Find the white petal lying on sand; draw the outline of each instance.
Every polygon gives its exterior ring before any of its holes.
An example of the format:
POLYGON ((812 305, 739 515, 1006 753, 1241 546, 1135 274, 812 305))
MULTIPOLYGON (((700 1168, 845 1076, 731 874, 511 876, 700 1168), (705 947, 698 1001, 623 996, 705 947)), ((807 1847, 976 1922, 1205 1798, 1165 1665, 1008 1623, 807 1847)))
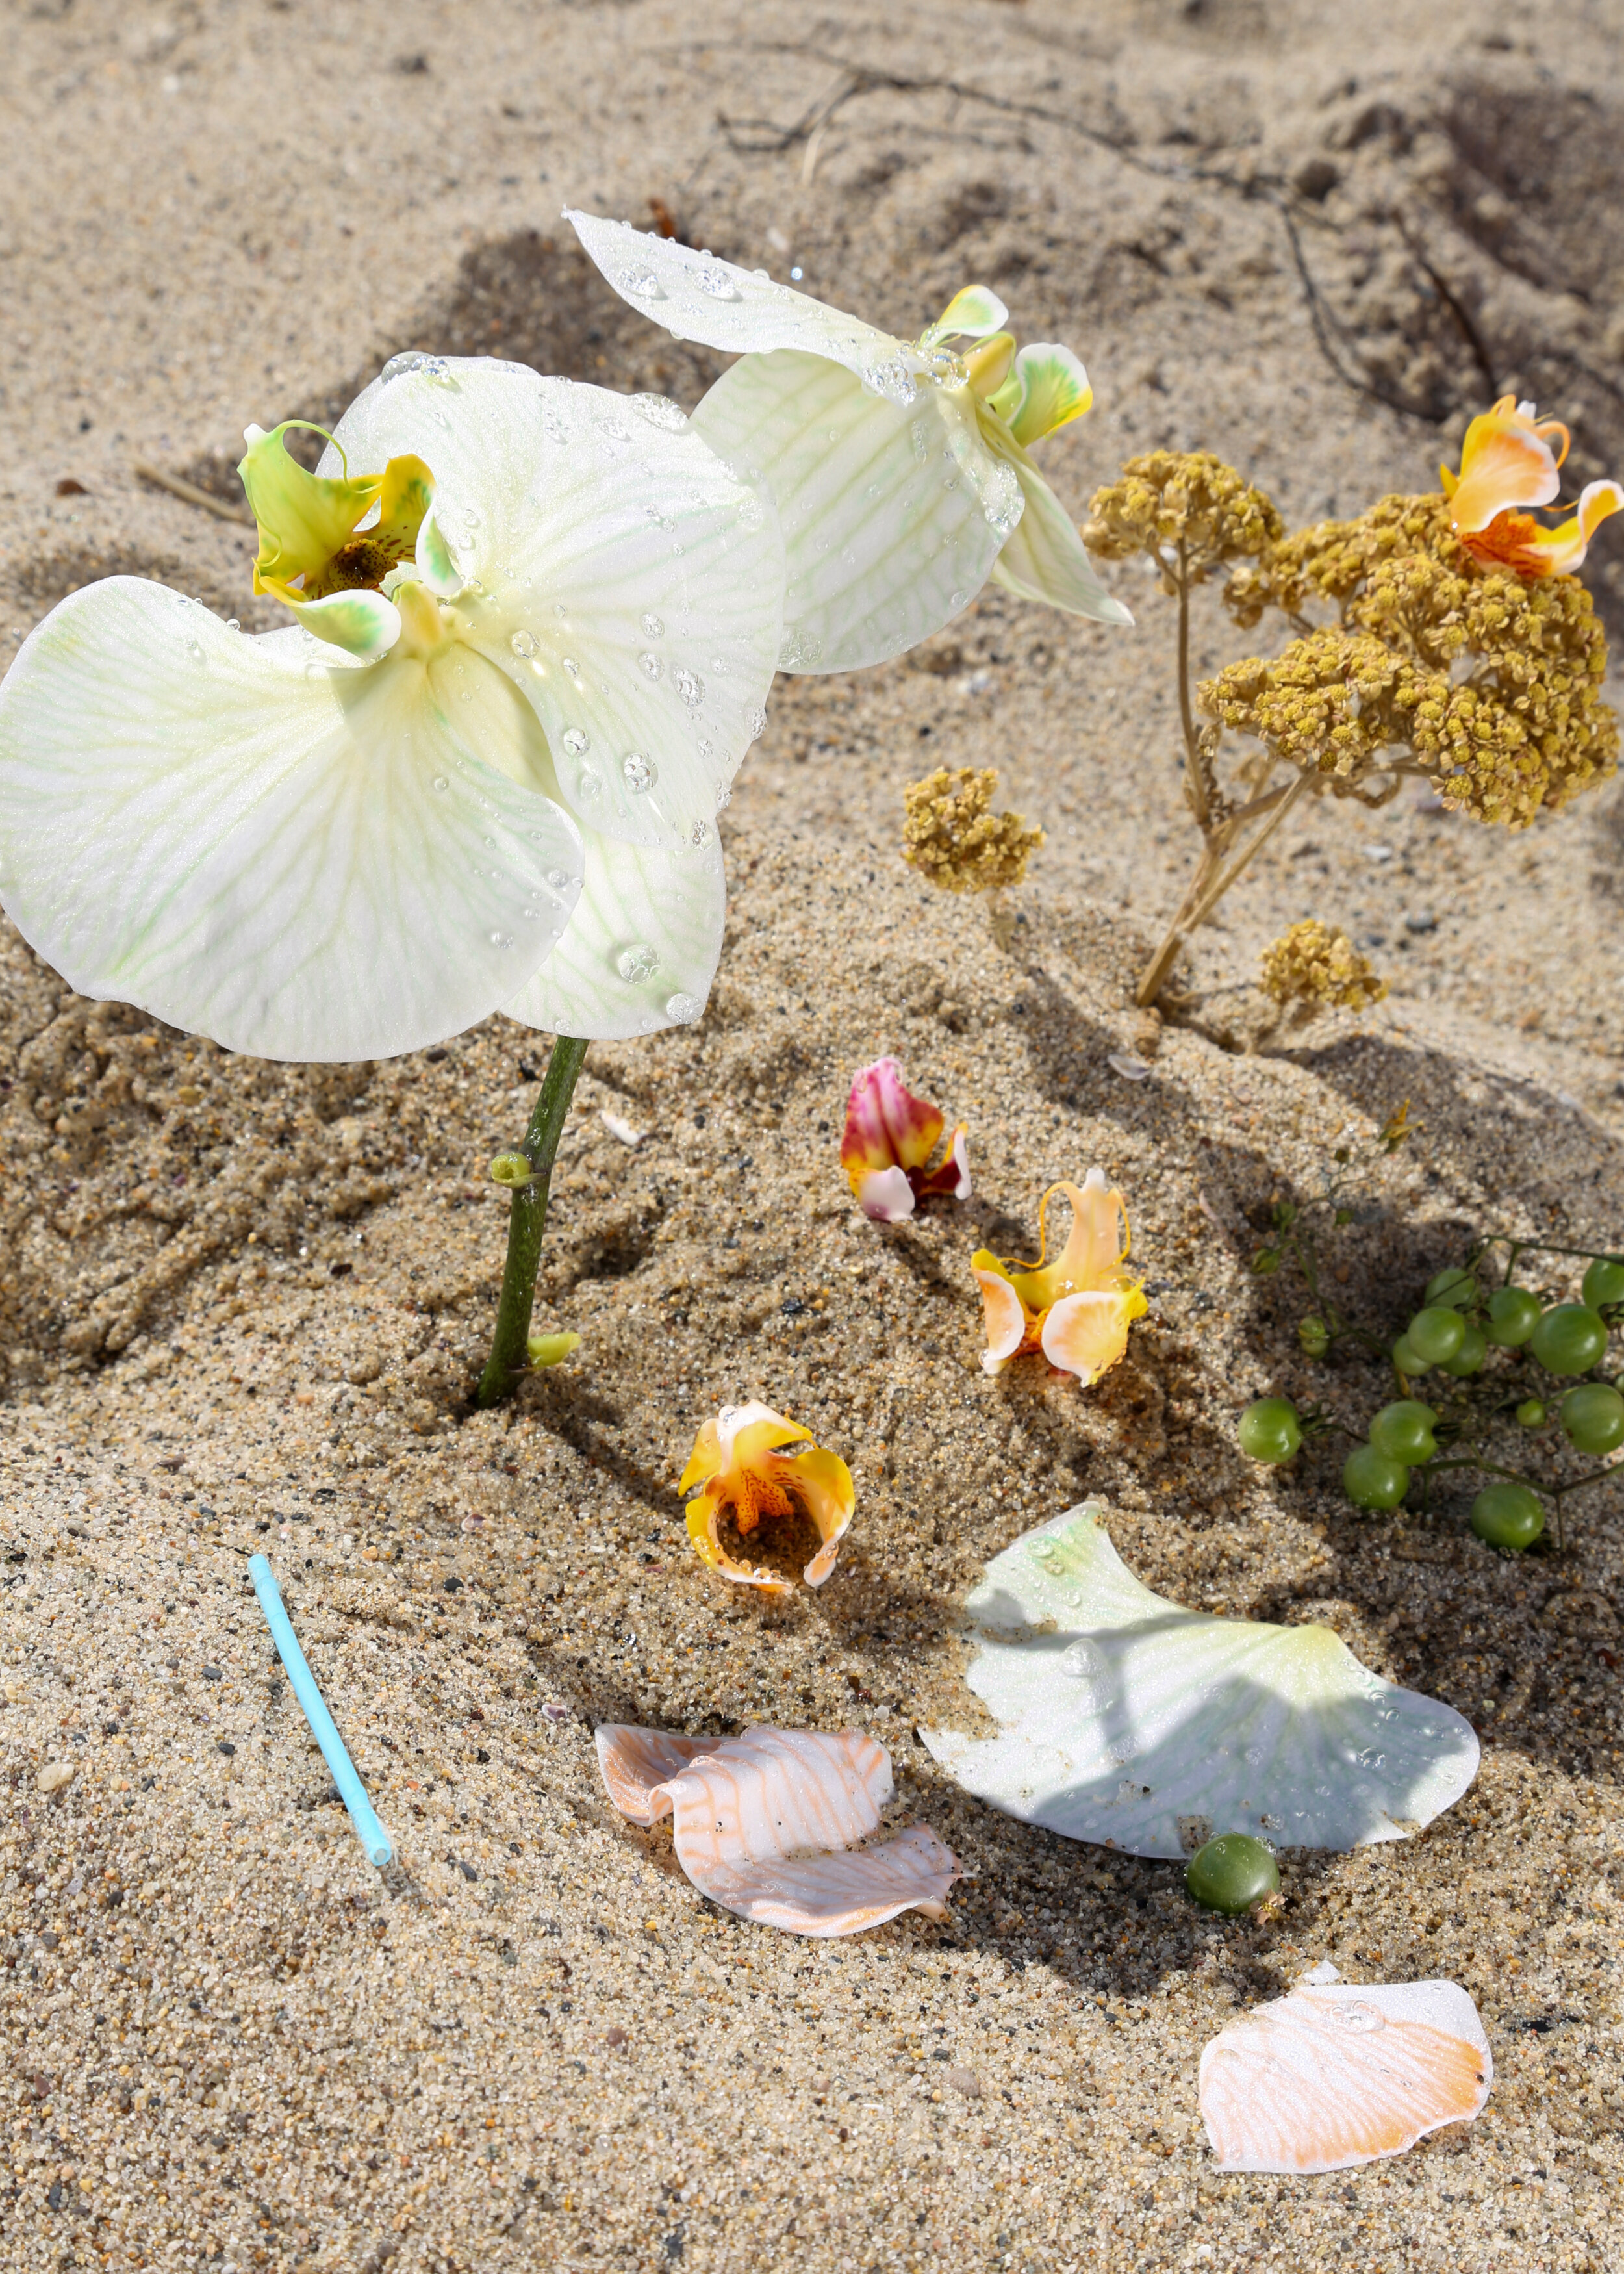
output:
POLYGON ((1320 2173, 1401 2153, 1441 2126, 1474 2120, 1487 2101, 1494 2070, 1488 2042, 1472 1999, 1453 1981, 1385 1985, 1303 1986, 1233 2022, 1203 2049, 1199 2067, 1199 2107, 1220 2171, 1275 2173, 1320 2173))
POLYGON ((623 1725, 602 1725, 596 1733, 601 1773, 611 1799, 623 1815, 645 1826, 671 1813, 677 1858, 701 1893, 744 1917, 817 1939, 860 1932, 914 1907, 940 1919, 947 1891, 959 1874, 957 1860, 929 1827, 918 1825, 876 1848, 851 1850, 876 1830, 892 1788, 890 1757, 876 1741, 853 1729, 835 1734, 754 1728, 729 1740, 696 1739, 623 1725))
POLYGON ((1447 1706, 1379 1679, 1322 1623, 1286 1626, 1205 1615, 1154 1594, 1124 1569, 1092 1502, 1034 1529, 995 1559, 966 1605, 982 1644, 966 1679, 1004 1726, 990 1740, 922 1728, 924 1743, 964 1788, 1010 1814, 1069 1836, 1171 1860, 1184 1853, 1179 1820, 1203 1818, 1217 1832, 1243 1832, 1280 1848, 1345 1849, 1410 1836, 1460 1798, 1476 1775, 1480 1749, 1470 1725, 1447 1706))

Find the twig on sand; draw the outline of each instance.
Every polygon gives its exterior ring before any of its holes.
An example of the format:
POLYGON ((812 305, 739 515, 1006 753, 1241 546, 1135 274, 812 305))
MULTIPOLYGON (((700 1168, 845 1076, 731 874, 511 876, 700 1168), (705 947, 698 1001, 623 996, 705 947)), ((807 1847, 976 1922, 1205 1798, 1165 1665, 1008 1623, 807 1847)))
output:
POLYGON ((137 478, 223 520, 251 527, 256 526, 252 515, 244 509, 220 499, 198 486, 141 462, 132 462, 131 470, 137 478))

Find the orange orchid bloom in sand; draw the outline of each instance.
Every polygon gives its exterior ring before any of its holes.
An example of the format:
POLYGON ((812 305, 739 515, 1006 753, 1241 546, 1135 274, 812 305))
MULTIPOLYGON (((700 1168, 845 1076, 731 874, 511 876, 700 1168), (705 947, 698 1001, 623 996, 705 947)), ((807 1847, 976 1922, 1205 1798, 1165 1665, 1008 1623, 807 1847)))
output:
POLYGON ((686 1518, 691 1544, 703 1560, 729 1581, 775 1593, 788 1593, 793 1583, 760 1566, 752 1569, 730 1558, 720 1543, 718 1526, 725 1510, 731 1509, 740 1532, 748 1537, 765 1516, 788 1517, 802 1509, 819 1532, 822 1546, 803 1573, 808 1585, 821 1586, 835 1568, 839 1542, 852 1522, 855 1498, 853 1480, 845 1461, 812 1442, 811 1433, 756 1400, 737 1407, 726 1407, 702 1426, 678 1489, 685 1495, 700 1486, 688 1504, 686 1518))
POLYGON ((1549 506, 1559 493, 1560 471, 1569 448, 1568 429, 1556 420, 1538 420, 1534 404, 1507 395, 1471 422, 1463 440, 1460 475, 1440 467, 1443 488, 1450 501, 1453 528, 1462 544, 1482 565, 1505 567, 1530 578, 1571 573, 1582 564, 1593 532, 1604 519, 1624 508, 1624 488, 1610 479, 1590 483, 1581 493, 1575 514, 1555 528, 1548 528, 1521 508, 1549 506))
POLYGON ((1124 1355, 1130 1323, 1149 1307, 1139 1284, 1123 1269, 1131 1242, 1123 1197, 1097 1168, 1089 1171, 1081 1188, 1063 1181, 1045 1194, 1040 1210, 1040 1242, 1047 1254, 1044 1211, 1054 1191, 1065 1195, 1074 1216, 1064 1249, 1052 1263, 1026 1267, 998 1261, 988 1250, 977 1251, 971 1263, 983 1298, 988 1343, 981 1364, 989 1374, 997 1374, 1012 1357, 1039 1348, 1056 1369, 1076 1374, 1085 1388, 1096 1381, 1124 1355))
POLYGON ((940 1109, 906 1090, 898 1060, 887 1055, 859 1073, 853 1081, 840 1157, 861 1207, 872 1220, 896 1224, 913 1215, 917 1201, 937 1194, 965 1200, 972 1192, 964 1123, 953 1129, 944 1160, 934 1170, 926 1167, 946 1125, 940 1109))

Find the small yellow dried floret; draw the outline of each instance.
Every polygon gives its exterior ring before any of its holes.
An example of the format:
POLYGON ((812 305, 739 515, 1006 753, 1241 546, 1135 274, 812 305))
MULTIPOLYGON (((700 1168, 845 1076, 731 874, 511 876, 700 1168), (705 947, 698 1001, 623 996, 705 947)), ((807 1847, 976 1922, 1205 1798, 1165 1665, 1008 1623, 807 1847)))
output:
POLYGON ((1264 991, 1283 1009, 1294 1006, 1305 1013, 1332 1006, 1361 1012, 1386 998, 1388 984, 1378 977, 1367 959, 1353 948, 1342 932, 1311 918, 1291 927, 1265 950, 1262 959, 1264 991))
POLYGON ((1165 590, 1175 590, 1171 575, 1181 546, 1192 582, 1202 582, 1215 567, 1265 553, 1283 537, 1284 523, 1269 499, 1213 453, 1159 450, 1127 461, 1119 480, 1095 492, 1082 538, 1089 551, 1105 559, 1121 559, 1142 550, 1159 564, 1165 590))
POLYGON ((940 769, 905 789, 904 858, 932 883, 956 892, 989 891, 1019 884, 1024 877, 1030 855, 1046 841, 1042 828, 1028 828, 1020 814, 1011 812, 993 816, 988 809, 999 781, 996 770, 940 769))

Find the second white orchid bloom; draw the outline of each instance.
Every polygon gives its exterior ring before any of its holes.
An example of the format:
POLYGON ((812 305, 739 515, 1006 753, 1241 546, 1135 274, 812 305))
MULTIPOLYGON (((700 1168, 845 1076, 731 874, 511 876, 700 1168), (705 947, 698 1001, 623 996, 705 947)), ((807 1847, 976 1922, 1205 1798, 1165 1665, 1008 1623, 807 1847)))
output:
POLYGON ((345 414, 315 477, 288 457, 281 436, 250 428, 242 473, 261 532, 254 583, 293 610, 293 626, 252 637, 160 584, 118 576, 71 593, 30 635, 0 688, 0 900, 31 944, 83 995, 125 999, 238 1050, 279 1058, 343 1061, 393 1055, 443 1039, 500 1008, 537 1027, 580 1037, 626 1035, 699 1017, 720 949, 725 889, 714 814, 763 717, 783 619, 784 555, 772 509, 661 398, 622 396, 497 362, 399 357, 345 414))
POLYGON ((1076 528, 1032 461, 1028 446, 1086 412, 1093 398, 1084 367, 1066 348, 1041 343, 1018 350, 999 298, 984 286, 966 287, 915 342, 901 341, 767 276, 609 220, 568 212, 583 245, 620 296, 673 334, 742 357, 705 395, 694 425, 730 463, 771 487, 782 522, 789 568, 782 669, 823 673, 869 666, 919 644, 961 610, 990 576, 1018 593, 1101 621, 1125 625, 1132 618, 1096 578, 1076 528))

